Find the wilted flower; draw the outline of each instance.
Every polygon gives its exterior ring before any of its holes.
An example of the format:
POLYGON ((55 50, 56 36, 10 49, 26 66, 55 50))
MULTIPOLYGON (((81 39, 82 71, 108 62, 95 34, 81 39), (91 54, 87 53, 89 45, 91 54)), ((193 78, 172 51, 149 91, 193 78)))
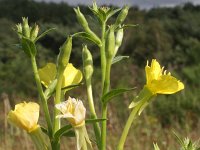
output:
POLYGON ((15 105, 15 109, 10 111, 8 115, 8 121, 16 126, 21 128, 25 130, 30 133, 31 132, 37 129, 40 126, 36 123, 38 123, 39 115, 39 105, 37 103, 33 102, 27 102, 29 103, 24 102, 22 103, 18 103, 20 104, 15 105))
POLYGON ((77 99, 77 100, 74 98, 69 97, 67 101, 61 102, 63 103, 57 104, 55 106, 56 108, 61 111, 62 115, 59 115, 56 117, 61 118, 66 118, 71 124, 71 125, 75 127, 84 125, 85 124, 85 120, 86 110, 82 102, 82 101, 77 99))
POLYGON ((176 77, 171 76, 171 75, 170 71, 168 74, 164 68, 164 67, 161 68, 159 63, 155 60, 157 59, 153 59, 151 63, 151 66, 148 65, 148 61, 145 68, 146 74, 146 78, 147 82, 145 86, 154 94, 172 94, 177 92, 183 89, 184 89, 184 84, 175 78, 176 77))
MULTIPOLYGON (((64 87, 74 84, 79 84, 82 79, 82 75, 81 71, 77 69, 70 63, 68 63, 68 64, 64 71, 63 76, 63 80, 62 87, 64 87)), ((55 78, 57 73, 56 65, 52 63, 48 63, 46 66, 38 70, 40 71, 38 71, 42 84, 46 87, 48 87, 52 82, 55 78)))

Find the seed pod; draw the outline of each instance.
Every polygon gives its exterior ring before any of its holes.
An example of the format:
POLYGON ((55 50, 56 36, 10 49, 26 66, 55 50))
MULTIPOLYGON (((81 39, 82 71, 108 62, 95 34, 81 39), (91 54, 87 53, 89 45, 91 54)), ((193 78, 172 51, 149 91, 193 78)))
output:
POLYGON ((38 35, 39 29, 38 25, 36 23, 31 30, 30 34, 30 38, 31 40, 35 40, 38 35))
POLYGON ((23 36, 27 37, 28 39, 30 36, 30 28, 28 24, 28 18, 24 18, 23 16, 22 21, 22 32, 23 36))
POLYGON ((115 49, 113 57, 115 56, 118 50, 122 43, 124 32, 123 33, 123 28, 122 28, 118 30, 116 36, 115 49))
POLYGON ((106 55, 108 60, 112 60, 113 54, 114 56, 115 46, 115 37, 114 30, 114 26, 110 26, 110 28, 107 35, 106 42, 106 53, 107 51, 106 55))
POLYGON ((72 38, 70 35, 60 49, 60 53, 59 53, 57 62, 58 72, 60 71, 64 71, 64 70, 67 65, 69 61, 70 56, 72 48, 72 38))
POLYGON ((86 31, 89 30, 88 22, 87 21, 85 17, 81 12, 78 6, 76 10, 74 7, 74 11, 75 11, 78 22, 81 24, 85 31, 86 29, 86 31))
POLYGON ((125 5, 119 14, 116 20, 115 25, 117 27, 123 23, 126 18, 126 17, 128 13, 129 8, 126 4, 126 7, 125 5))
POLYGON ((86 45, 84 45, 83 48, 82 53, 83 67, 83 72, 85 76, 86 81, 87 83, 90 79, 91 82, 91 77, 93 73, 93 61, 92 56, 86 45))

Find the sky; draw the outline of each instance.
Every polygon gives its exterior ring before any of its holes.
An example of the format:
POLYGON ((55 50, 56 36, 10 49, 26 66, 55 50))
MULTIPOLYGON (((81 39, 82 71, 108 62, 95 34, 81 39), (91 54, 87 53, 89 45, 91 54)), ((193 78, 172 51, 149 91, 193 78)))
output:
MULTIPOLYGON (((167 7, 172 7, 176 5, 181 4, 188 2, 190 2, 197 5, 198 3, 200 6, 200 0, 96 0, 97 4, 100 5, 108 5, 112 4, 113 5, 122 6, 126 4, 131 6, 134 5, 138 6, 143 9, 148 8, 164 6, 167 7)), ((35 0, 37 1, 54 2, 58 3, 61 2, 66 2, 70 5, 76 5, 80 4, 87 5, 91 5, 93 0, 35 0)))

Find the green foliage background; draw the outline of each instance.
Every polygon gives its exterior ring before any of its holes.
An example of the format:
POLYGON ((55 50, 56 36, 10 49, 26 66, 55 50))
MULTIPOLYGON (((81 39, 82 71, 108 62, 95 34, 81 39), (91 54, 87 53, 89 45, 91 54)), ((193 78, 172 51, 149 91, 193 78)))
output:
MULTIPOLYGON (((129 111, 124 111, 130 102, 132 97, 138 92, 145 83, 144 69, 147 60, 155 58, 173 74, 185 83, 185 90, 172 96, 158 96, 153 104, 145 111, 154 117, 161 123, 162 127, 169 127, 175 120, 179 123, 184 126, 189 118, 189 123, 193 128, 198 124, 200 115, 200 60, 200 6, 195 6, 190 3, 184 5, 171 8, 155 8, 148 10, 141 10, 136 7, 131 7, 126 23, 139 24, 139 26, 134 28, 129 28, 125 31, 125 35, 122 46, 119 51, 119 55, 126 55, 130 56, 129 60, 124 60, 121 65, 119 63, 114 66, 112 72, 112 88, 121 87, 137 87, 137 91, 128 95, 124 95, 111 104, 117 117, 124 121, 129 111), (120 108, 116 112, 115 108, 120 108)), ((75 14, 72 7, 64 3, 57 4, 53 3, 36 2, 29 0, 0 0, 0 94, 4 92, 9 94, 11 100, 18 98, 24 99, 27 97, 37 98, 37 95, 29 60, 26 58, 25 54, 14 46, 18 41, 16 33, 11 29, 15 27, 15 24, 21 22, 21 16, 29 17, 30 24, 36 22, 40 25, 40 30, 43 31, 48 28, 53 27, 58 29, 54 32, 50 33, 46 37, 39 41, 38 48, 38 61, 40 67, 45 65, 45 63, 55 61, 59 50, 59 47, 64 41, 67 36, 81 30, 76 20, 75 14)), ((74 38, 73 45, 73 50, 71 60, 75 66, 81 68, 81 46, 83 41, 74 38)), ((89 45, 93 54, 94 62, 97 67, 95 70, 96 78, 92 81, 95 82, 100 78, 99 66, 100 68, 99 51, 94 45, 89 45)), ((87 14, 87 18, 95 31, 100 32, 96 26, 97 21, 91 15, 87 7, 81 6, 82 13, 87 14)), ((100 83, 96 83, 94 88, 96 97, 99 95, 98 91, 100 83)), ((84 91, 81 89, 74 92, 84 96, 84 91)))

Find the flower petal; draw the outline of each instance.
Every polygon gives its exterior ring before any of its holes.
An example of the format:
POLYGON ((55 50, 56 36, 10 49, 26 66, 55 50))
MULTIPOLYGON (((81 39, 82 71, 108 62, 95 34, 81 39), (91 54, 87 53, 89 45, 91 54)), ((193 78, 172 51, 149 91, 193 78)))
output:
POLYGON ((148 85, 147 85, 150 90, 154 93, 161 94, 172 94, 177 92, 183 89, 184 89, 184 84, 176 79, 176 78, 169 75, 162 75, 159 80, 154 80, 148 85))
POLYGON ((64 71, 63 85, 61 86, 65 87, 73 84, 77 84, 81 82, 82 78, 82 74, 80 70, 76 69, 71 63, 68 63, 68 64, 64 71))
POLYGON ((41 80, 41 83, 47 88, 51 82, 55 79, 56 75, 56 65, 53 63, 46 63, 48 64, 44 67, 38 70, 39 75, 41 80))

